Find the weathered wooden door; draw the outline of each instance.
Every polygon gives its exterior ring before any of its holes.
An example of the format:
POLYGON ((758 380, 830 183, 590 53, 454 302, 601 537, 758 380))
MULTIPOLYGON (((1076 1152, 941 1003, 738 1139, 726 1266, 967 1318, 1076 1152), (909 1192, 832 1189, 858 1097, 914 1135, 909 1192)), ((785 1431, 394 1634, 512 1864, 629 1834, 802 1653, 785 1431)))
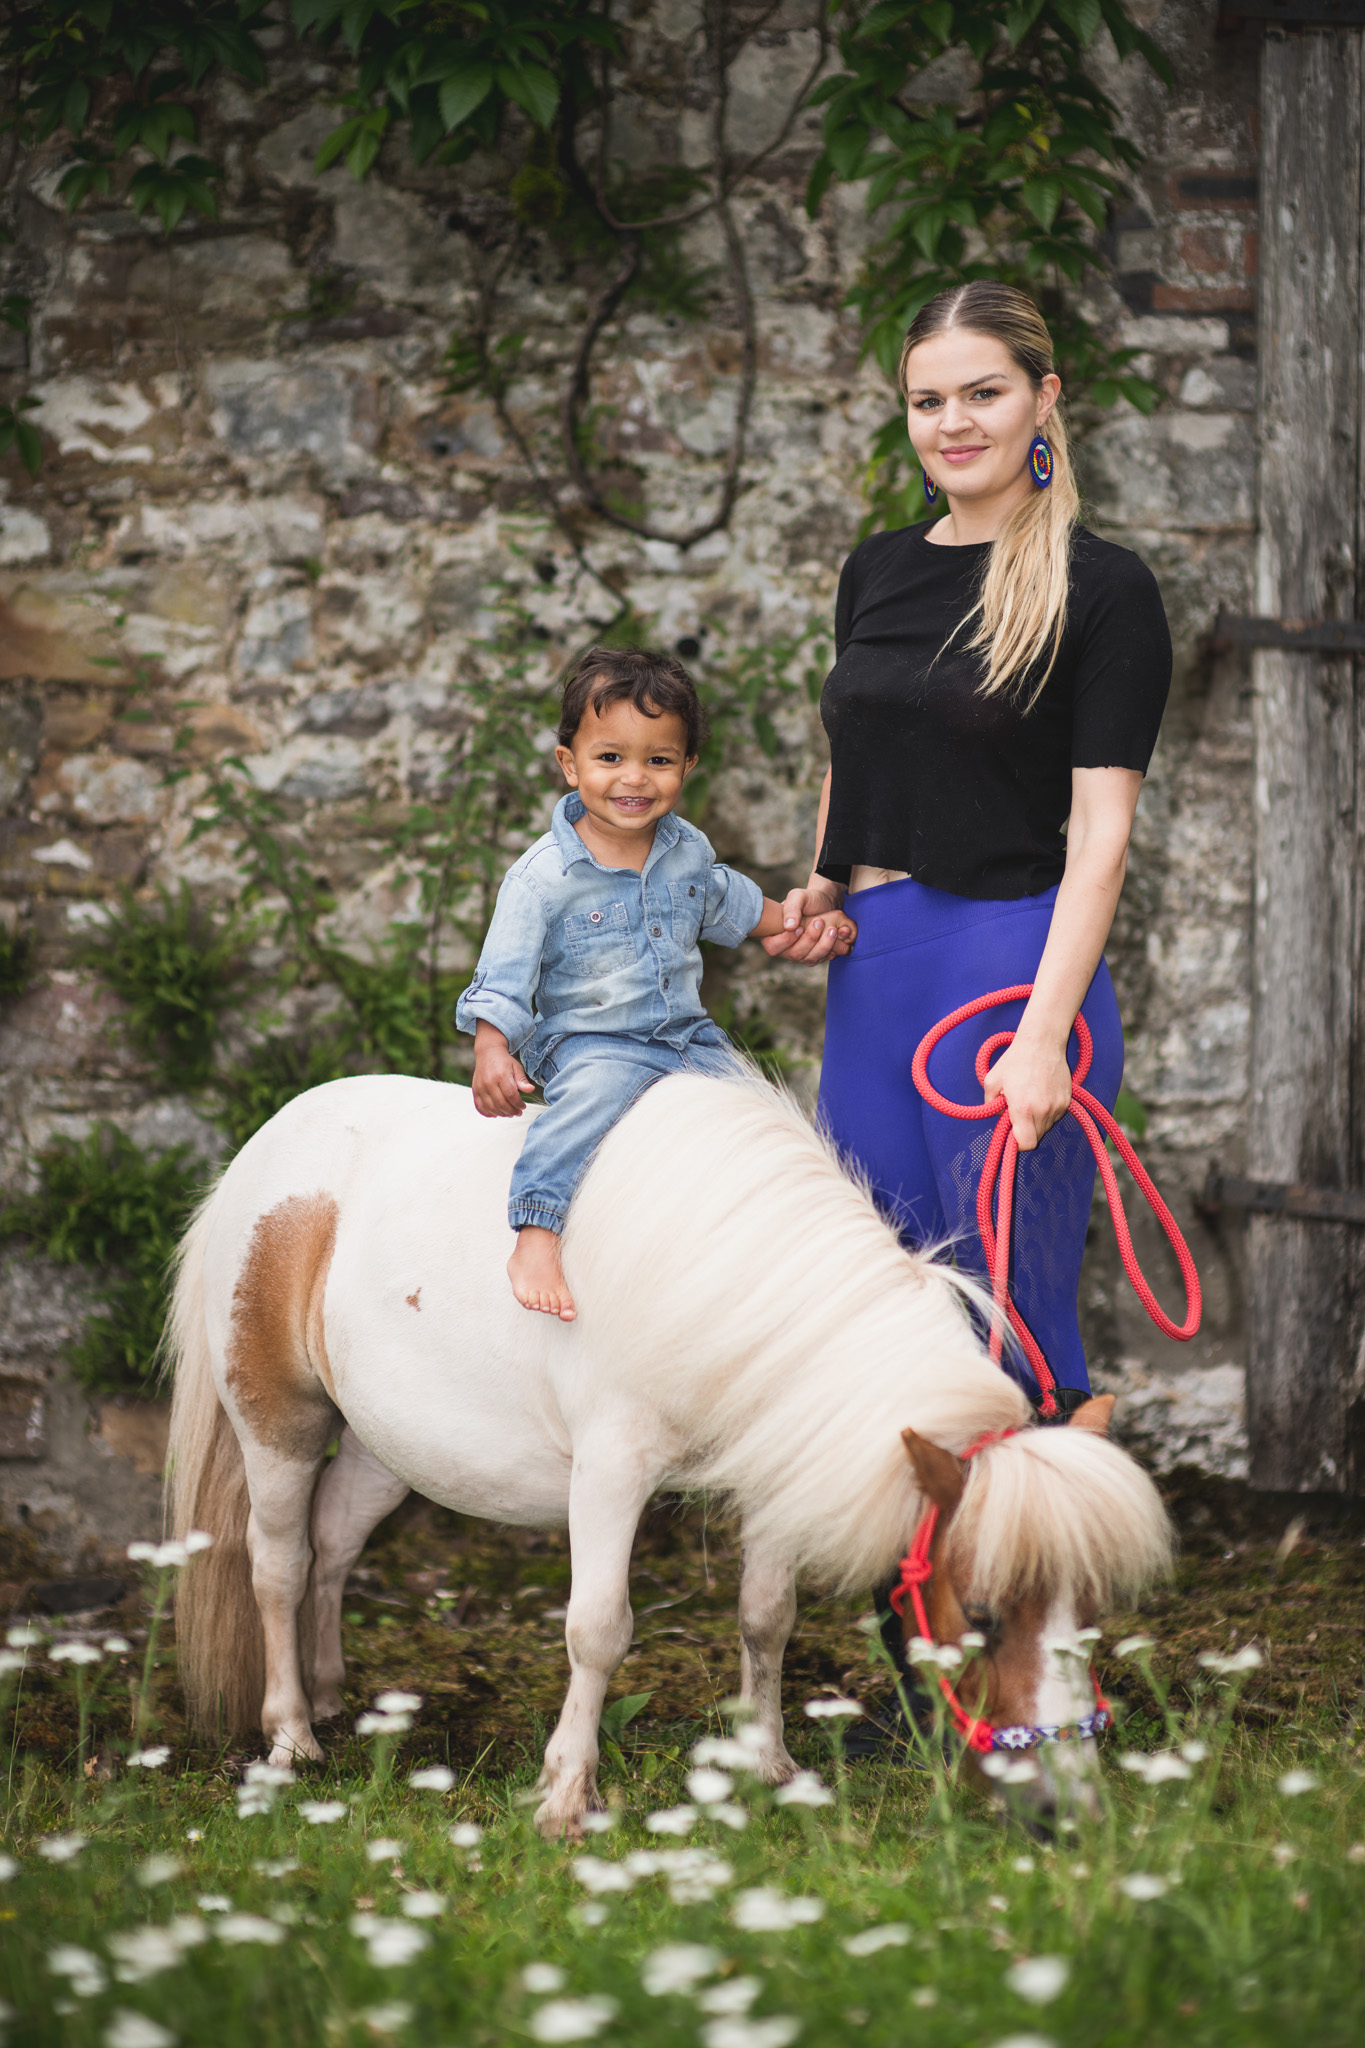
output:
MULTIPOLYGON (((1362 422, 1365 201, 1365 48, 1361 29, 1311 31, 1265 41, 1262 71, 1258 612, 1307 620, 1365 618, 1362 422)), ((1338 1190, 1365 1186, 1365 990, 1362 984, 1365 683, 1356 657, 1266 650, 1254 656, 1256 863, 1250 1172, 1260 1178, 1338 1190)), ((1248 1395, 1253 1484, 1264 1488, 1358 1492, 1365 1488, 1365 1229, 1349 1223, 1253 1214, 1248 1223, 1250 1344, 1248 1395)))

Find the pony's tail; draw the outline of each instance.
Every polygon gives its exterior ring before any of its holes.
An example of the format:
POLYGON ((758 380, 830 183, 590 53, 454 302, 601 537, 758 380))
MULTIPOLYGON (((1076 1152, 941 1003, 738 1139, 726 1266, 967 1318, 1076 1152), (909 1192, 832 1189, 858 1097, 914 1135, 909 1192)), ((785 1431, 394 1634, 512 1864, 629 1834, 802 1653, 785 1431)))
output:
POLYGON ((174 1380, 166 1485, 167 1516, 176 1539, 198 1529, 213 1536, 212 1548, 195 1554, 179 1579, 175 1608, 178 1667, 190 1727, 225 1741, 259 1731, 265 1679, 264 1647, 246 1543, 249 1502, 244 1462, 234 1427, 220 1402, 212 1375, 204 1305, 204 1256, 216 1195, 211 1192, 197 1212, 176 1255, 176 1281, 162 1349, 162 1371, 174 1380))

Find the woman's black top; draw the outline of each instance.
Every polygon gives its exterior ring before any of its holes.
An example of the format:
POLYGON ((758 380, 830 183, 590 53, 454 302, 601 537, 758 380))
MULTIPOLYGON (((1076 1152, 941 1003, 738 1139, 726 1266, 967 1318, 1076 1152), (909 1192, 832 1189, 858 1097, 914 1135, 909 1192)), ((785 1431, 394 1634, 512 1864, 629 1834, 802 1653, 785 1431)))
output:
POLYGON ((1007 899, 1040 893, 1062 878, 1073 767, 1113 767, 1147 771, 1170 686, 1172 650, 1162 599, 1152 573, 1137 556, 1078 527, 1074 535, 1067 626, 1056 663, 1038 700, 1026 713, 1014 693, 981 695, 982 659, 963 650, 976 622, 943 650, 976 601, 990 543, 956 546, 931 543, 925 525, 870 536, 847 558, 836 606, 836 661, 824 686, 820 709, 831 747, 832 778, 826 835, 816 864, 821 875, 845 884, 858 864, 902 870, 927 886, 972 899, 1007 899))

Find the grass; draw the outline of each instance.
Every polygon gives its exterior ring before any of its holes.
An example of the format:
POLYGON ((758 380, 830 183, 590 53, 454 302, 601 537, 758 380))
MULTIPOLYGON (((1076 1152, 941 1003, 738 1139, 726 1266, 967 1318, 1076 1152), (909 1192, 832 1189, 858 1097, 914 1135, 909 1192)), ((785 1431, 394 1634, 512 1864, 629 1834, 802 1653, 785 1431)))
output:
POLYGON ((13 2043, 142 2048, 181 2044, 495 2044, 576 2038, 733 2048, 852 2042, 958 2048, 1043 2040, 1062 2048, 1281 2043, 1293 2032, 1327 2045, 1365 2038, 1361 1937, 1365 1899, 1365 1759, 1358 1739, 1360 1534, 1269 1528, 1251 1496, 1210 1487, 1173 1500, 1187 1532, 1181 1581, 1107 1628, 1101 1668, 1127 1719, 1106 1747, 1102 1812, 1048 1843, 1035 1843, 948 1779, 877 1761, 840 1768, 823 1723, 802 1718, 799 1701, 823 1690, 873 1699, 880 1681, 854 1606, 807 1609, 793 1647, 789 1720, 793 1753, 838 1795, 824 1807, 781 1806, 737 1778, 749 1821, 740 1831, 705 1819, 683 1838, 646 1830, 645 1817, 687 1800, 691 1745, 723 1728, 720 1704, 733 1682, 733 1545, 695 1509, 661 1508, 646 1524, 636 1561, 637 1644, 613 1692, 651 1695, 602 1771, 614 1827, 578 1851, 538 1842, 527 1800, 560 1687, 567 1558, 558 1539, 464 1524, 417 1503, 389 1521, 348 1594, 349 1714, 322 1763, 259 1795, 269 1811, 239 1815, 244 1756, 191 1745, 177 1726, 170 1642, 148 1646, 146 1596, 131 1596, 119 1618, 128 1649, 74 1670, 35 1648, 23 1676, 3 1835, 18 1871, 0 1888, 0 1963, 13 2043), (385 1685, 422 1694, 411 1731, 357 1738, 353 1719, 385 1685), (743 1894, 766 1888, 818 1903, 786 1930, 748 1926, 743 1894), (1208 1753, 1159 1785, 1120 1765, 1127 1752, 1177 1752, 1197 1726, 1208 1753), (1268 1655, 1250 1676, 1216 1677, 1197 1663, 1199 1647, 1225 1652, 1255 1633, 1268 1655), (139 1693, 166 1766, 129 1770, 123 1762, 139 1693), (92 1687, 93 1776, 78 1772, 74 1691, 92 1687), (1111 1646, 1135 1622, 1157 1638, 1148 1676, 1111 1646), (1331 1682, 1294 1677, 1309 1630, 1326 1649, 1331 1682), (642 1866, 659 1851, 703 1851, 699 1878, 642 1866), (616 1870, 624 1891, 587 1889, 574 1868, 584 1854, 616 1870), (48 1861, 41 1844, 77 1833, 85 1843, 70 1861, 48 1861), (683 1989, 648 1991, 641 1973, 679 1981, 691 1964, 708 1973, 683 1989), (413 1787, 412 1771, 433 1764, 450 1772, 448 1789, 413 1787), (318 1824, 303 1809, 316 1801, 342 1810, 318 1824), (658 1959, 676 1943, 711 1953, 658 1959))

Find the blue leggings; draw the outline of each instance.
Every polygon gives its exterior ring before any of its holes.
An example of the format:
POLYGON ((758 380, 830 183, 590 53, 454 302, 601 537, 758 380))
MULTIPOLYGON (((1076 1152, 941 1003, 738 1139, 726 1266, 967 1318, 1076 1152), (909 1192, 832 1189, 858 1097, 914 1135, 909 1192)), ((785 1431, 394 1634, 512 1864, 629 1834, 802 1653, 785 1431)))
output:
MULTIPOLYGON (((954 1238, 957 1263, 986 1277, 975 1213, 976 1191, 994 1120, 965 1123, 933 1110, 916 1091, 910 1069, 919 1040, 944 1015, 991 990, 1033 980, 1044 948, 1057 891, 1002 902, 958 898, 907 879, 851 894, 845 906, 860 928, 851 954, 830 964, 820 1110, 822 1124, 846 1158, 868 1178, 878 1205, 911 1246, 954 1238)), ((1013 1296, 1060 1386, 1088 1391, 1089 1382, 1077 1315, 1078 1288, 1096 1170, 1089 1146, 1074 1119, 1065 1117, 1034 1151, 1020 1155, 1016 1187, 1011 1284, 1013 1296)), ((973 1067, 978 1049, 991 1035, 1017 1026, 1024 1005, 1015 1002, 972 1018, 941 1041, 930 1061, 930 1077, 942 1095, 965 1103, 983 1100, 973 1067)), ((1122 1079, 1124 1048, 1117 1002, 1107 967, 1102 960, 1081 1006, 1095 1043, 1087 1088, 1111 1109, 1122 1079)), ((1016 1360, 1016 1376, 1034 1393, 1032 1374, 1016 1360)), ((1067 1052, 1073 1070, 1079 1053, 1074 1032, 1067 1052)))

